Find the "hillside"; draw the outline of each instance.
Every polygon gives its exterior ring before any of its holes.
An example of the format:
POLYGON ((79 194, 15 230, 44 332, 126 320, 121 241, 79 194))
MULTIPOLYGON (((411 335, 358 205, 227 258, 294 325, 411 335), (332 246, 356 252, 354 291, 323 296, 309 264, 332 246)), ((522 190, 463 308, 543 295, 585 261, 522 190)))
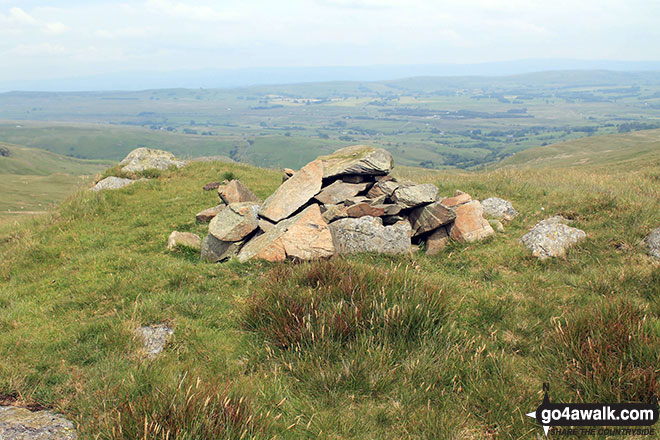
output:
MULTIPOLYGON (((263 200, 281 183, 280 172, 245 165, 214 162, 195 163, 120 190, 97 193, 79 191, 51 214, 4 236, 0 247, 0 359, 0 396, 19 404, 48 406, 77 422, 82 439, 162 439, 166 434, 157 427, 178 429, 176 438, 386 438, 523 438, 543 432, 524 415, 541 403, 543 382, 550 382, 553 402, 645 401, 660 390, 660 266, 647 255, 642 240, 660 224, 660 188, 657 162, 625 153, 630 159, 625 168, 602 165, 563 167, 548 159, 547 166, 530 168, 531 155, 521 166, 476 173, 432 171, 401 167, 398 175, 436 184, 444 195, 460 189, 479 199, 496 196, 510 200, 521 214, 492 239, 470 245, 454 243, 436 256, 392 257, 366 254, 316 263, 204 263, 194 252, 167 252, 164 245, 171 230, 205 233, 206 226, 197 224, 193 214, 216 203, 218 195, 200 190, 203 185, 231 172, 263 200), (561 213, 589 236, 560 260, 537 261, 518 241, 538 220, 561 213), (274 336, 291 333, 298 311, 315 298, 333 301, 334 295, 365 291, 367 303, 356 303, 353 296, 324 305, 338 313, 325 335, 319 334, 287 349, 277 344, 274 336), (157 360, 142 360, 133 330, 142 325, 165 322, 174 328, 175 336, 157 360), (362 307, 372 307, 373 315, 350 314, 362 307)), ((623 145, 640 143, 637 133, 616 138, 623 145)), ((561 144, 548 158, 564 153, 561 144)))
POLYGON ((0 142, 0 147, 10 152, 8 157, 0 155, 0 192, 3 196, 0 200, 0 223, 12 222, 32 213, 41 213, 46 211, 69 196, 73 190, 91 176, 108 167, 112 162, 97 160, 85 160, 68 157, 42 150, 4 143, 0 142))

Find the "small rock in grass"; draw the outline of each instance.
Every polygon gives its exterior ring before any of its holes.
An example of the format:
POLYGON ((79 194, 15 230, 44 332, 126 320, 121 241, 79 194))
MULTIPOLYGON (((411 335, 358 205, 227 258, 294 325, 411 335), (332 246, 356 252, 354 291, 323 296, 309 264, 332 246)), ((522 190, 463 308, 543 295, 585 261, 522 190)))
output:
POLYGON ((136 332, 143 340, 146 357, 151 359, 154 358, 163 351, 168 339, 174 332, 172 328, 166 324, 154 324, 152 325, 144 326, 137 329, 136 332))
POLYGON ((173 231, 168 238, 167 249, 171 251, 175 249, 178 246, 185 246, 194 249, 199 250, 201 247, 201 241, 200 237, 196 234, 188 232, 183 232, 173 231))

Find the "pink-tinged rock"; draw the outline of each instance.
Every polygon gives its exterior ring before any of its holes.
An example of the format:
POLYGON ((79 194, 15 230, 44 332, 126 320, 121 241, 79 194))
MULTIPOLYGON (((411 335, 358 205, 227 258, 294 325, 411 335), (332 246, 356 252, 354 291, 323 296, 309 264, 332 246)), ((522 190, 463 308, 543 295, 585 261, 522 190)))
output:
POLYGON ((244 185, 238 180, 233 180, 226 184, 218 187, 218 194, 221 200, 226 204, 248 202, 258 202, 258 198, 244 185))
POLYGON ((271 261, 282 261, 288 258, 304 260, 309 260, 330 257, 335 251, 331 235, 326 223, 323 219, 318 205, 313 204, 295 216, 277 223, 273 229, 250 240, 241 250, 238 256, 239 261, 243 262, 253 258, 271 261))
POLYGON ((357 218, 365 216, 380 217, 386 214, 385 213, 384 205, 373 206, 366 202, 362 202, 346 207, 346 212, 348 217, 357 218))
POLYGON ((366 190, 368 183, 359 183, 355 184, 351 183, 346 183, 340 180, 338 180, 323 189, 319 194, 315 196, 315 199, 324 204, 337 204, 353 197, 359 193, 366 190))
POLYGON ((196 214, 196 221, 202 223, 207 223, 211 221, 226 205, 224 204, 220 204, 214 207, 206 209, 196 214))
POLYGON ((488 222, 483 216, 483 209, 479 201, 474 200, 458 205, 453 208, 456 213, 456 218, 450 229, 450 235, 452 239, 465 242, 472 242, 483 239, 494 234, 495 232, 488 222))
POLYGON ((281 184, 279 188, 264 202, 260 209, 259 214, 274 222, 278 222, 288 217, 308 202, 320 192, 323 178, 323 163, 319 160, 315 160, 304 167, 290 178, 281 184))
POLYGON ((460 194, 453 197, 443 199, 441 202, 444 206, 451 208, 468 202, 472 200, 471 196, 465 192, 460 194))
POLYGON ((427 238, 426 243, 426 255, 436 255, 446 247, 449 242, 450 238, 446 227, 441 227, 436 230, 427 238))
POLYGON ((285 168, 283 169, 282 182, 284 182, 294 175, 295 173, 295 171, 289 168, 285 168))

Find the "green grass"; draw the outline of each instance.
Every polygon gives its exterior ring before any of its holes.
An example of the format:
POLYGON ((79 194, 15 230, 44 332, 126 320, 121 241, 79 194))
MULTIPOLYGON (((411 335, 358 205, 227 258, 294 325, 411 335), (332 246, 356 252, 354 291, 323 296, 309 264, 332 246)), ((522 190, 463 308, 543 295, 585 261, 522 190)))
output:
POLYGON ((660 320, 660 264, 648 257, 641 241, 660 224, 660 188, 656 163, 645 159, 619 166, 507 168, 485 172, 436 172, 411 168, 397 169, 399 176, 437 184, 446 196, 461 188, 479 199, 496 196, 511 200, 521 215, 505 227, 505 232, 478 244, 452 244, 437 256, 398 257, 361 255, 321 262, 272 264, 259 262, 208 264, 187 253, 165 251, 171 230, 205 233, 205 226, 195 223, 194 213, 216 204, 217 194, 200 190, 204 184, 231 172, 264 200, 281 182, 280 172, 237 164, 195 163, 120 190, 97 193, 79 191, 52 213, 3 235, 0 251, 0 394, 16 396, 19 404, 42 404, 68 416, 78 424, 82 439, 164 438, 157 425, 179 430, 177 438, 308 438, 401 439, 528 438, 541 435, 540 428, 523 415, 541 404, 542 382, 550 382, 552 401, 644 400, 658 391, 660 320), (569 217, 589 235, 564 258, 540 262, 517 241, 537 221, 556 213, 569 217), (133 328, 161 321, 173 326, 176 334, 157 361, 142 360, 133 328), (199 420, 219 420, 215 426, 199 420))

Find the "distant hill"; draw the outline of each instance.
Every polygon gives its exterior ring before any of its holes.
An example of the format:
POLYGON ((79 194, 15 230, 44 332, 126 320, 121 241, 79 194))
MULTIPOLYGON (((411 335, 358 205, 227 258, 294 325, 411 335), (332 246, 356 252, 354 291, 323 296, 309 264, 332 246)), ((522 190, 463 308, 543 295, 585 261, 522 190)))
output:
POLYGON ((111 162, 100 160, 88 160, 80 159, 64 156, 43 150, 31 148, 0 142, 0 148, 8 149, 10 153, 7 157, 0 155, 0 175, 12 174, 15 175, 35 175, 44 176, 56 173, 63 173, 73 175, 80 175, 93 174, 109 166, 111 162))
POLYGON ((636 167, 641 163, 648 163, 654 161, 660 163, 660 129, 653 129, 621 134, 587 137, 529 149, 518 153, 504 160, 496 165, 497 168, 514 166, 519 167, 580 167, 592 165, 606 165, 619 168, 636 167))

